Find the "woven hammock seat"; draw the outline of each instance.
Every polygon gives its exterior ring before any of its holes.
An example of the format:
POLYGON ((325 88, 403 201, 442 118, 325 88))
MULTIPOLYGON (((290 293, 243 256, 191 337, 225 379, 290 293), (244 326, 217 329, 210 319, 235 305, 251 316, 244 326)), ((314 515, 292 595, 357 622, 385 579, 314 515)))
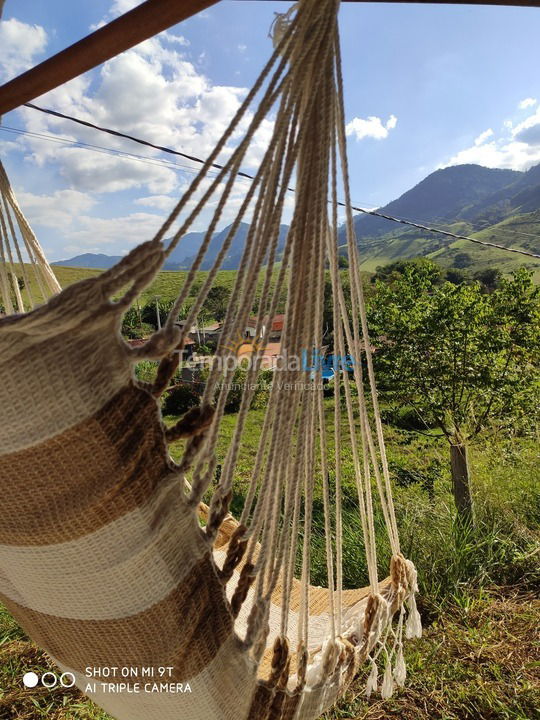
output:
MULTIPOLYGON (((376 392, 349 197, 336 0, 304 0, 277 21, 274 28, 275 51, 220 142, 155 238, 135 248, 112 269, 60 291, 35 238, 23 246, 42 279, 44 303, 29 311, 23 294, 17 307, 15 269, 7 248, 17 244, 17 232, 6 231, 15 202, 6 177, 3 183, 1 289, 7 316, 0 320, 0 484, 2 507, 0 530, 0 599, 29 635, 88 696, 118 720, 267 720, 317 718, 343 694, 355 676, 367 668, 367 693, 381 687, 384 698, 406 679, 401 642, 421 632, 415 601, 416 571, 401 554, 376 392), (245 213, 250 212, 250 229, 201 403, 170 426, 161 417, 160 400, 177 368, 180 352, 245 213), (281 352, 293 359, 324 346, 323 306, 325 273, 329 273, 333 298, 333 343, 335 356, 360 359, 350 372, 336 372, 332 435, 328 435, 328 406, 324 404, 320 368, 290 362, 276 368, 242 509, 235 519, 230 510, 248 415, 272 318, 284 293, 287 297, 281 352), (163 327, 140 347, 130 347, 121 336, 122 316, 153 279, 202 209, 213 211, 204 243, 163 327), (255 312, 257 316, 256 342, 232 436, 219 474, 216 447, 233 375, 234 344, 255 312), (355 487, 361 530, 357 557, 366 556, 368 587, 344 589, 342 491, 345 481, 355 487), (241 182, 246 196, 183 324, 176 322, 234 185, 241 182), (311 584, 312 504, 317 493, 324 505, 327 588, 311 584), (178 691, 114 693, 95 672, 104 668, 130 668, 130 682, 153 680, 174 684, 178 691), (270 112, 274 120, 271 140, 254 180, 237 177, 254 136, 270 112), (338 268, 338 186, 345 197, 349 263, 347 284, 338 268), (296 189, 293 217, 282 253, 278 254, 280 222, 291 184, 296 189), (390 555, 378 562, 374 518, 377 510, 386 525, 390 555), (137 381, 133 368, 144 359, 158 362, 153 382, 137 381), (237 142, 218 173, 214 166, 232 136, 237 142), (182 457, 173 462, 168 445, 182 441, 182 457), (343 462, 344 448, 352 451, 352 466, 343 462)), ((31 233, 19 210, 23 239, 31 233)))

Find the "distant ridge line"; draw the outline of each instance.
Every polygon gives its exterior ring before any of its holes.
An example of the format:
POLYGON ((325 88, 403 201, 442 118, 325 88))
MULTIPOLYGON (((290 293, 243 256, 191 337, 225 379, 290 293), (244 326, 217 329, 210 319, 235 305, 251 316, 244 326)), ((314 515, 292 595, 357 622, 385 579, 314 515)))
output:
MULTIPOLYGON (((361 213, 378 217, 397 223, 414 227, 421 230, 438 234, 460 240, 464 240, 485 246, 534 258, 540 259, 540 254, 517 248, 512 248, 471 237, 454 233, 416 222, 399 218, 389 215, 351 205, 351 209, 361 213)), ((132 141, 161 151, 179 156, 201 164, 206 162, 200 158, 183 153, 164 146, 160 146, 124 133, 97 125, 56 111, 38 106, 32 103, 25 103, 25 106, 43 113, 62 118, 97 130, 101 132, 124 138, 132 141)), ((249 179, 255 179, 252 175, 239 170, 236 175, 249 179)), ((212 167, 223 170, 223 166, 212 162, 212 167)), ((345 203, 338 201, 339 206, 346 207, 345 203)), ((295 188, 288 188, 290 192, 295 192, 295 188)))

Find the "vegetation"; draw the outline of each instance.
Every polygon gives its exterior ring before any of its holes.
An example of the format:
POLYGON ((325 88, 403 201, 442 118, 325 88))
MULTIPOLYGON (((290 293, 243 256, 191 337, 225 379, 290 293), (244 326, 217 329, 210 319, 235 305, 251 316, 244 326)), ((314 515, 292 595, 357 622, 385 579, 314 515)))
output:
MULTIPOLYGON (((404 720, 533 720, 540 706, 540 648, 536 632, 540 621, 540 467, 538 463, 538 370, 540 338, 540 293, 525 270, 509 276, 487 268, 443 268, 426 258, 412 262, 400 262, 377 271, 375 282, 366 284, 373 338, 379 338, 375 359, 403 553, 414 561, 419 571, 419 601, 425 629, 424 638, 405 647, 409 677, 407 686, 385 704, 376 696, 366 701, 361 678, 346 697, 324 720, 400 718, 404 720), (474 524, 458 520, 455 508, 456 475, 447 459, 448 447, 472 445, 468 459, 470 503, 474 506, 474 524)), ((26 637, 6 611, 0 613, 0 716, 20 720, 108 720, 108 716, 75 691, 24 690, 19 679, 26 670, 43 671, 51 663, 26 637)), ((343 449, 344 581, 346 588, 368 584, 350 446, 343 449)), ((238 464, 231 510, 235 515, 241 510, 254 463, 272 372, 264 372, 248 415, 238 464)), ((147 335, 157 326, 156 303, 162 320, 183 278, 183 273, 163 273, 124 319, 124 335, 134 338, 147 335)), ((202 385, 184 383, 177 373, 164 399, 165 424, 171 424, 199 399, 202 385)), ((323 502, 321 488, 315 488, 312 582, 326 584, 323 502)), ((232 381, 235 385, 221 427, 217 451, 222 464, 235 427, 245 369, 239 367, 232 381)), ((202 323, 221 314, 232 287, 235 273, 219 273, 216 291, 205 304, 202 323)), ((390 551, 381 514, 377 509, 374 522, 380 551, 379 576, 387 575, 390 551)), ((325 288, 325 342, 332 343, 331 294, 325 288)), ((334 433, 331 384, 324 399, 330 445, 334 433)), ((156 362, 139 362, 136 376, 150 383, 155 376, 156 362)), ((171 445, 172 457, 181 457, 183 441, 171 445)))
POLYGON ((527 417, 530 422, 539 409, 540 313, 540 291, 532 283, 530 275, 524 270, 514 273, 511 279, 503 279, 498 289, 489 294, 483 293, 479 283, 454 285, 449 282, 437 286, 438 277, 429 265, 412 262, 395 281, 377 286, 376 301, 371 306, 370 317, 372 328, 381 338, 375 360, 385 396, 414 409, 426 431, 435 426, 448 439, 456 505, 463 519, 469 519, 472 509, 467 456, 467 447, 479 433, 495 425, 510 424, 515 428, 527 417))

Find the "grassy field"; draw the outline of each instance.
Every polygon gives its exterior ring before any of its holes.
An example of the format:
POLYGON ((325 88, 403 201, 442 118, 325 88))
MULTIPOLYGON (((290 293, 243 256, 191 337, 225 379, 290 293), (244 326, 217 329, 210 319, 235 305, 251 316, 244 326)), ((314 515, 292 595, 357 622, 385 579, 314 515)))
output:
MULTIPOLYGON (((377 697, 365 701, 362 681, 358 681, 337 708, 325 715, 325 720, 401 718, 405 720, 533 720, 540 714, 540 599, 540 468, 537 461, 537 437, 488 437, 472 448, 471 460, 476 510, 476 528, 464 533, 454 522, 445 441, 386 424, 388 453, 393 473, 403 552, 418 565, 420 585, 420 607, 425 628, 424 638, 406 645, 409 679, 406 687, 386 704, 377 697)), ((0 617, 0 718, 23 720, 106 720, 106 715, 76 692, 49 691, 43 688, 27 691, 21 685, 23 672, 47 668, 47 658, 31 643, 5 610, 0 617)), ((344 572, 346 586, 365 585, 367 580, 357 512, 354 508, 350 458, 346 452, 344 572)), ((250 411, 242 449, 232 510, 239 511, 258 442, 263 410, 250 411)), ((314 583, 325 582, 322 504, 320 493, 315 497, 314 583)), ((238 418, 235 413, 224 417, 218 453, 222 460, 238 418)), ((388 557, 381 517, 375 518, 382 552, 380 574, 386 574, 388 557)), ((181 454, 180 442, 171 447, 173 456, 181 454)))
MULTIPOLYGON (((158 297, 163 301, 173 300, 177 297, 184 284, 187 275, 186 271, 165 271, 159 273, 153 283, 141 293, 139 300, 141 306, 158 297)), ((94 269, 53 266, 53 270, 62 288, 66 287, 81 280, 101 274, 104 270, 94 269)), ((223 286, 232 291, 237 272, 225 270, 218 272, 213 286, 223 286)), ((30 267, 26 265, 30 283, 30 289, 33 296, 37 301, 41 302, 43 298, 30 267)), ((194 298, 209 273, 202 271, 197 274, 190 296, 194 298)), ((29 307, 27 291, 23 288, 22 293, 24 303, 29 307)), ((20 265, 14 264, 14 270, 18 276, 22 277, 20 265)), ((274 269, 272 283, 276 282, 279 269, 274 269)), ((261 290, 264 279, 262 273, 258 283, 261 290)))

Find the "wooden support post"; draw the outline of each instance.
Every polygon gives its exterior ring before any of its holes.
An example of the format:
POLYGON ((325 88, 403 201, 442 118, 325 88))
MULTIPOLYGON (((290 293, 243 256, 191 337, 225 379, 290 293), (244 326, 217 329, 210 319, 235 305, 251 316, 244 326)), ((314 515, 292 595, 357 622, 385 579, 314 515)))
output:
POLYGON ((458 514, 458 520, 464 524, 469 524, 472 520, 472 502, 470 486, 470 480, 466 445, 454 438, 450 445, 451 472, 454 498, 458 514))

